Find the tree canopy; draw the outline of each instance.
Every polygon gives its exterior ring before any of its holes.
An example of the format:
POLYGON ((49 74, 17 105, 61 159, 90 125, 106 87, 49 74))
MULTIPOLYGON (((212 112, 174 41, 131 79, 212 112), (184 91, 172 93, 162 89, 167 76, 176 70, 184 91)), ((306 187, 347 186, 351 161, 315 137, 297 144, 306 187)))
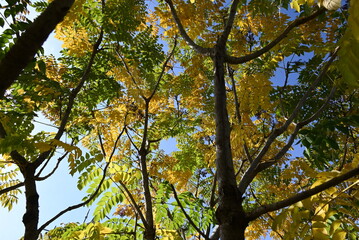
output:
POLYGON ((225 240, 258 239, 267 236, 277 239, 356 239, 359 232, 359 169, 358 138, 359 116, 358 108, 359 62, 359 5, 358 1, 318 0, 252 0, 248 1, 202 0, 127 1, 123 0, 55 0, 51 1, 8 0, 1 4, 0 67, 0 205, 10 210, 22 193, 26 198, 26 209, 23 218, 25 240, 48 239, 162 239, 175 240, 188 239, 225 240), (41 208, 36 184, 51 177, 60 164, 69 166, 67 174, 78 177, 77 188, 85 194, 83 201, 58 212, 53 218, 39 223, 41 208), (69 222, 50 230, 46 228, 68 212, 84 206, 95 206, 92 221, 81 223, 69 222), (59 56, 45 55, 42 46, 52 31, 63 44, 59 56), (50 122, 57 132, 33 131, 38 116, 50 122), (29 11, 38 11, 39 17, 32 21, 28 18, 29 11), (176 149, 163 148, 169 141, 176 141, 176 149))

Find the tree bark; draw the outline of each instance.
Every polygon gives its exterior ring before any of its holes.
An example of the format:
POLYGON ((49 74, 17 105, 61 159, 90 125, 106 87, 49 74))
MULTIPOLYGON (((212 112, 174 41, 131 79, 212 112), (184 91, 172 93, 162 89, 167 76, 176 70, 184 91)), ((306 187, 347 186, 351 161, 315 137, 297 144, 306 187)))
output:
POLYGON ((216 215, 220 228, 220 240, 239 240, 244 239, 244 231, 248 224, 242 205, 242 197, 237 189, 230 142, 230 125, 226 105, 225 72, 224 60, 225 54, 225 44, 217 44, 214 59, 213 57, 215 75, 214 79, 215 93, 216 143, 216 162, 218 182, 218 188, 219 200, 216 215))
POLYGON ((35 20, 21 36, 6 54, 0 63, 0 99, 4 96, 5 92, 14 82, 26 66, 33 58, 36 53, 47 39, 49 35, 63 19, 71 7, 75 0, 54 0, 41 15, 37 18, 35 20))

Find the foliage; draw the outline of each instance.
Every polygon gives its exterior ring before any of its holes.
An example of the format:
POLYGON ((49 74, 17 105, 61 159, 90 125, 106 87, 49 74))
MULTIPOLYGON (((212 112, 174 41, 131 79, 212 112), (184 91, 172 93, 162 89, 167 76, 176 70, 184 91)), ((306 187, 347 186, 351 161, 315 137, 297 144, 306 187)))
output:
MULTIPOLYGON (((353 239, 358 233, 358 173, 354 174, 302 199, 300 193, 314 190, 357 169, 359 162, 357 64, 357 3, 351 0, 350 5, 340 6, 339 1, 227 1, 221 0, 171 1, 77 0, 65 18, 56 28, 55 37, 63 42, 60 57, 37 54, 0 101, 0 204, 11 211, 26 180, 42 181, 56 171, 57 165, 48 176, 43 174, 48 161, 57 162, 67 161, 70 176, 78 177, 77 188, 87 193, 81 204, 72 206, 38 228, 40 232, 51 222, 68 211, 85 205, 94 208, 92 222, 67 223, 46 232, 42 239, 214 239, 226 216, 232 216, 233 206, 221 206, 227 198, 226 177, 221 172, 220 128, 226 126, 225 142, 229 147, 230 157, 224 168, 233 170, 233 182, 239 199, 235 208, 240 211, 247 239, 258 239, 270 234, 274 239, 353 239), (45 118, 57 128, 57 132, 33 132, 38 117, 45 118), (218 77, 220 70, 223 75, 224 104, 218 107, 218 77), (225 114, 225 120, 217 122, 219 114, 225 114), (171 142, 176 142, 176 147, 163 147, 171 142), (25 169, 35 168, 30 175, 25 169), (226 29, 231 30, 225 38, 226 29)), ((25 18, 29 1, 9 1, 0 20, 0 27, 11 21, 0 37, 1 59, 31 22, 25 18)), ((36 1, 30 4, 42 13, 48 6, 48 2, 36 1)))

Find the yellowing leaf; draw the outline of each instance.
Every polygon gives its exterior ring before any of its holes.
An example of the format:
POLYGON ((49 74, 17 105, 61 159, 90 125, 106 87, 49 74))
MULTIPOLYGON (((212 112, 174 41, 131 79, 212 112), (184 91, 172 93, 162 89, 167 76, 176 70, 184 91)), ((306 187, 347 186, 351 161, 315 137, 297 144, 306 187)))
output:
POLYGON ((316 240, 328 240, 329 238, 329 237, 325 228, 313 228, 312 233, 313 231, 313 239, 316 240))
POLYGON ((341 223, 341 222, 340 220, 336 220, 332 222, 330 228, 330 234, 332 235, 337 230, 341 223))
POLYGON ((318 221, 319 222, 314 222, 312 226, 314 228, 326 228, 326 224, 324 222, 318 221))
POLYGON ((36 148, 40 150, 41 153, 44 152, 51 150, 54 146, 51 145, 51 144, 43 142, 38 142, 40 143, 36 143, 34 144, 36 148))
POLYGON ((300 12, 300 5, 299 5, 297 0, 293 0, 290 4, 290 6, 298 12, 300 12))
POLYGON ((337 230, 333 235, 332 240, 342 240, 346 239, 346 232, 340 229, 341 230, 337 230))

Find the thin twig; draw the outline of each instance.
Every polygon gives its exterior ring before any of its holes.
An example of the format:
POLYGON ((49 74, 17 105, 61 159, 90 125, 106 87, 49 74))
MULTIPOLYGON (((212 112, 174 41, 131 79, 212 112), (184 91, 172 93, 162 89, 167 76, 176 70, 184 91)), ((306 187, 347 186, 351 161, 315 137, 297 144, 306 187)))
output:
POLYGON ((183 213, 189 222, 197 232, 207 240, 210 240, 196 225, 191 218, 187 213, 184 208, 179 199, 176 191, 173 185, 171 183, 171 187, 174 194, 175 199, 177 203, 181 209, 183 213))

